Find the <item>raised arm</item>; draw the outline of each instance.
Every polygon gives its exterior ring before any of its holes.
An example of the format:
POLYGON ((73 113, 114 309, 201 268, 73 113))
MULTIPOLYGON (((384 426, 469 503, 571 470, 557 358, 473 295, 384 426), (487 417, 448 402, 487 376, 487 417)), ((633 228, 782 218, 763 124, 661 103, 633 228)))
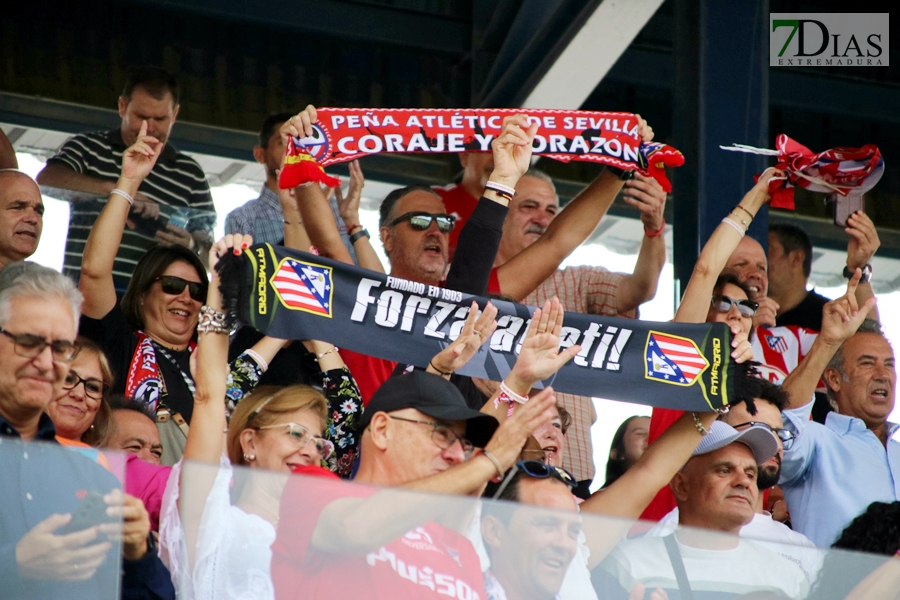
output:
POLYGON ((716 281, 730 256, 737 247, 752 218, 769 199, 768 184, 771 179, 784 177, 782 172, 770 167, 759 178, 756 184, 749 190, 738 204, 717 227, 703 247, 674 318, 674 322, 701 323, 706 320, 711 295, 716 281))
POLYGON ((822 316, 822 328, 809 352, 799 364, 782 382, 782 388, 790 395, 790 409, 800 408, 813 400, 817 385, 830 360, 845 340, 852 336, 874 308, 876 303, 874 296, 869 298, 861 305, 857 303, 859 282, 861 270, 857 269, 849 282, 845 295, 824 305, 822 316))
POLYGON ((14 148, 5 134, 0 128, 0 169, 18 169, 18 164, 14 148))
POLYGON ((350 176, 350 182, 346 197, 342 192, 340 187, 334 189, 339 209, 339 214, 347 228, 347 232, 353 241, 353 246, 359 266, 377 272, 384 272, 384 267, 374 249, 369 235, 364 235, 360 233, 363 229, 359 215, 359 209, 362 192, 365 182, 363 174, 358 160, 353 160, 348 165, 350 176))
MULTIPOLYGON (((112 271, 116 255, 119 249, 129 213, 132 207, 130 201, 120 194, 112 192, 90 232, 84 250, 79 287, 84 297, 82 311, 85 316, 100 320, 113 309, 116 303, 116 295, 112 271)), ((134 145, 125 150, 123 154, 121 175, 114 187, 134 198, 141 183, 151 171, 162 149, 162 145, 156 138, 146 135, 148 125, 144 122, 134 145)))
POLYGON ((617 295, 618 310, 620 314, 632 311, 655 296, 661 272, 666 262, 666 251, 664 233, 666 223, 664 217, 666 195, 662 187, 656 180, 636 173, 634 179, 627 181, 623 200, 640 211, 644 234, 636 263, 631 275, 625 278, 619 288, 617 295))
MULTIPOLYGON (((341 238, 340 233, 327 199, 319 186, 314 183, 295 188, 294 194, 302 223, 311 242, 316 248, 320 255, 349 264, 354 264, 350 255, 341 238)), ((313 134, 312 126, 317 119, 315 106, 311 105, 286 122, 281 129, 281 136, 309 137, 313 134)))
MULTIPOLYGON (((848 244, 847 259, 846 266, 851 271, 865 268, 870 262, 875 253, 880 246, 880 239, 873 222, 863 211, 857 211, 848 218, 848 226, 843 230, 851 236, 848 244)), ((869 299, 875 297, 871 283, 860 281, 856 291, 856 300, 859 306, 865 305, 869 299)), ((879 321, 879 316, 877 307, 872 307, 867 318, 879 321)))
MULTIPOLYGON (((609 170, 605 170, 563 210, 551 222, 544 234, 530 246, 499 267, 497 274, 502 292, 518 301, 523 299, 554 273, 565 258, 590 236, 623 187, 623 181, 609 170)), ((650 178, 641 178, 628 181, 626 194, 632 197, 635 206, 643 213, 651 208, 645 206, 643 201, 650 188, 647 182, 650 178)), ((653 131, 640 116, 636 115, 640 121, 639 134, 646 142, 652 139, 653 131)), ((658 188, 664 202, 665 194, 658 188)), ((655 242, 652 248, 659 250, 655 242)), ((663 263, 665 257, 663 245, 663 263)))

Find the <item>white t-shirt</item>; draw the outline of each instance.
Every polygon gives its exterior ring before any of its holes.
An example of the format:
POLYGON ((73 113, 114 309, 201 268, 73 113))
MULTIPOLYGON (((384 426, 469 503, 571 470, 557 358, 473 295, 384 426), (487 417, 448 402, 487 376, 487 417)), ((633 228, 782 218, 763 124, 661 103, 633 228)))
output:
MULTIPOLYGON (((803 571, 810 585, 815 580, 825 554, 816 548, 815 544, 804 535, 773 519, 770 513, 755 513, 752 521, 740 529, 739 535, 744 538, 756 540, 759 545, 797 564, 803 571)), ((679 512, 677 507, 661 519, 645 536, 660 537, 671 534, 679 525, 679 512)))
POLYGON ((227 457, 223 455, 214 483, 208 494, 199 529, 194 569, 190 571, 184 529, 178 507, 182 461, 178 462, 171 471, 162 503, 160 519, 160 556, 170 571, 178 600, 274 600, 274 592, 271 576, 272 544, 275 540, 276 532, 272 524, 256 515, 246 513, 231 503, 229 490, 234 471, 227 457))
MULTIPOLYGON (((803 598, 810 589, 809 582, 798 565, 764 548, 756 542, 740 538, 735 548, 724 550, 701 549, 677 543, 691 589, 695 592, 716 592, 737 596, 754 592, 766 592, 786 595, 790 598, 803 598)), ((626 591, 632 590, 637 583, 643 583, 648 590, 659 588, 667 590, 679 590, 673 567, 662 537, 645 537, 621 542, 600 566, 626 591)))

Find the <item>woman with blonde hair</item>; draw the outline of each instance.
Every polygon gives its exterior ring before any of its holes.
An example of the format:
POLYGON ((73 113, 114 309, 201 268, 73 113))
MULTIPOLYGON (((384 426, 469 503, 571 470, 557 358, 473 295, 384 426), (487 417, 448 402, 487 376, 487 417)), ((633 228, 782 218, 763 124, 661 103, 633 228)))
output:
POLYGON ((75 353, 72 360, 60 394, 51 400, 47 408, 47 412, 55 425, 57 433, 56 439, 63 445, 85 448, 105 446, 112 433, 112 413, 105 396, 113 382, 113 374, 106 356, 98 345, 89 339, 79 335, 75 342, 75 353))

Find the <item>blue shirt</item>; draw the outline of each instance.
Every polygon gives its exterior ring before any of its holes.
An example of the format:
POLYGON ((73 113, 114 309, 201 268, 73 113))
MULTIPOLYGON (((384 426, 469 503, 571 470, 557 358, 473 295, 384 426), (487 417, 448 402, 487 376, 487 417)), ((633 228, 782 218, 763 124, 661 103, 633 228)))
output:
POLYGON ((785 452, 779 484, 784 491, 794 530, 803 533, 819 547, 829 547, 853 519, 866 510, 870 503, 877 501, 890 502, 900 499, 900 443, 892 438, 899 424, 887 423, 888 441, 887 449, 862 420, 833 412, 829 413, 824 425, 809 420, 812 408, 811 402, 805 406, 783 412, 784 426, 797 436, 790 450, 785 452))
MULTIPOLYGON (((284 237, 284 216, 278 195, 263 184, 259 197, 246 203, 230 212, 227 216, 225 222, 225 234, 241 233, 253 236, 254 243, 282 244, 284 237)), ((336 198, 333 194, 329 201, 341 238, 349 252, 354 263, 358 263, 354 250, 347 234, 347 227, 339 215, 339 210, 336 198)))

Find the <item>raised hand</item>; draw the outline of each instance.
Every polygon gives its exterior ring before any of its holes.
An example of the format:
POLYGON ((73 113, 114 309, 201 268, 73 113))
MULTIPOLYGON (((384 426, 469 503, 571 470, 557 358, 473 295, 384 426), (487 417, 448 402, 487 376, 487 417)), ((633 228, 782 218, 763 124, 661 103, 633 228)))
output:
POLYGON ((495 319, 498 311, 495 305, 489 302, 483 311, 479 312, 477 303, 473 301, 462 330, 458 337, 431 360, 429 365, 439 374, 449 374, 464 366, 485 342, 490 339, 497 326, 495 319))
POLYGON ((313 130, 312 126, 317 120, 317 111, 313 105, 308 105, 305 109, 284 123, 280 129, 280 133, 286 142, 288 136, 299 137, 308 137, 313 135, 313 130))
POLYGON ((635 115, 639 122, 638 129, 638 134, 642 142, 649 142, 653 140, 654 136, 654 132, 652 127, 648 125, 647 121, 638 114, 635 115))
POLYGON ((253 244, 252 236, 244 234, 237 233, 226 235, 214 244, 209 251, 209 269, 215 278, 215 267, 220 257, 225 255, 230 249, 236 257, 240 255, 242 250, 246 249, 253 244))
POLYGON ((848 283, 845 295, 829 302, 824 305, 822 317, 822 326, 819 337, 830 344, 839 345, 854 334, 876 304, 876 298, 870 298, 860 307, 856 299, 856 291, 861 275, 861 270, 857 268, 848 283))
POLYGON ((754 359, 753 350, 748 338, 748 334, 742 331, 739 326, 735 325, 730 328, 733 336, 731 345, 734 349, 731 354, 732 358, 738 363, 742 363, 754 359))
POLYGON ((861 269, 869 263, 880 245, 880 238, 872 221, 863 211, 856 211, 847 220, 848 225, 844 231, 852 237, 848 242, 847 257, 847 265, 849 269, 861 269))
POLYGON ((333 188, 336 196, 339 209, 339 215, 345 223, 351 225, 360 223, 359 212, 362 190, 365 184, 364 177, 358 160, 349 162, 350 184, 345 198, 340 187, 333 188))
POLYGON ((762 326, 769 327, 774 327, 776 324, 776 316, 779 309, 779 304, 774 300, 766 296, 755 298, 751 298, 759 304, 756 314, 754 315, 752 323, 754 328, 762 326))
POLYGON ((538 123, 529 123, 526 114, 519 114, 505 117, 500 135, 492 143, 492 148, 494 160, 494 169, 489 180, 510 187, 514 187, 519 178, 529 169, 532 152, 532 144, 538 128, 538 123))
POLYGON ((623 198, 626 203, 640 211, 640 217, 646 232, 652 233, 660 231, 664 224, 664 211, 667 196, 660 183, 651 177, 647 177, 635 172, 634 178, 626 181, 623 193, 623 198))
POLYGON ((147 135, 147 121, 142 121, 141 128, 135 143, 123 152, 121 178, 140 184, 148 175, 157 161, 163 147, 157 138, 147 135))
POLYGON ((536 309, 526 334, 517 360, 506 382, 515 393, 527 395, 535 383, 551 376, 580 351, 581 345, 575 345, 559 352, 561 330, 564 317, 564 311, 557 297, 545 302, 543 308, 536 309))

